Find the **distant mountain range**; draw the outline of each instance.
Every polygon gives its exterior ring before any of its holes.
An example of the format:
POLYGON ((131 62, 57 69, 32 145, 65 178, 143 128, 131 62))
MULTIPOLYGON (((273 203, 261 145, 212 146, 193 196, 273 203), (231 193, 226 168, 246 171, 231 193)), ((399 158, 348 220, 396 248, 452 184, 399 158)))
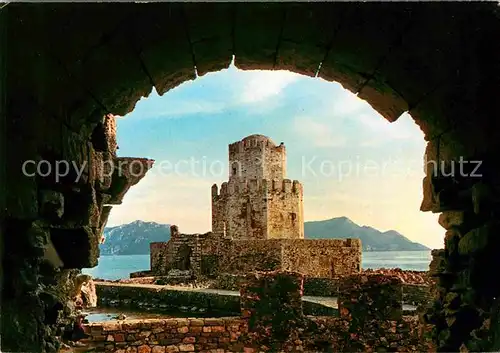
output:
POLYGON ((167 242, 170 238, 170 225, 166 224, 160 224, 153 222, 148 222, 137 220, 131 223, 113 227, 105 227, 104 234, 105 241, 100 246, 101 255, 122 255, 145 254, 149 254, 150 250, 149 244, 152 242, 167 242))
POLYGON ((340 217, 327 220, 305 222, 304 225, 305 238, 310 239, 347 238, 357 238, 361 239, 363 251, 407 251, 430 250, 429 248, 419 243, 413 242, 398 232, 393 230, 382 232, 374 228, 367 226, 360 226, 346 217, 340 217))
MULTIPOLYGON (((304 222, 305 239, 357 238, 361 238, 363 251, 404 251, 431 250, 423 245, 410 240, 394 230, 390 230, 385 232, 381 232, 371 227, 365 226, 360 226, 346 217, 340 217, 327 220, 304 222)), ((131 223, 118 226, 105 228, 104 232, 105 242, 100 245, 101 255, 118 255, 149 254, 149 243, 154 242, 167 242, 170 238, 170 225, 137 220, 131 223)))

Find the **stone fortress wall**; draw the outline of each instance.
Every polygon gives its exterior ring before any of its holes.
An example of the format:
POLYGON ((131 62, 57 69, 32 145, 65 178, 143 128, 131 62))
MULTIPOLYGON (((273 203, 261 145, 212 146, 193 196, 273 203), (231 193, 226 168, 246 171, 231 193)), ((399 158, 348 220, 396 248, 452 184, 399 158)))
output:
MULTIPOLYGON (((361 268, 361 241, 357 239, 276 239, 231 240, 223 238, 219 233, 193 234, 176 234, 168 243, 150 243, 151 261, 151 274, 158 276, 166 276, 171 269, 185 270, 189 267, 194 277, 216 277, 222 274, 244 274, 255 271, 270 271, 277 270, 296 271, 302 273, 308 278, 334 278, 360 272, 361 268), (186 253, 180 249, 188 249, 186 253)), ((176 225, 171 227, 177 229, 176 225)))
POLYGON ((151 274, 158 276, 165 276, 172 270, 190 270, 193 278, 205 277, 214 278, 222 274, 244 274, 255 271, 267 271, 280 270, 300 272, 310 278, 332 278, 361 272, 361 243, 359 239, 304 239, 303 188, 299 181, 286 179, 286 151, 283 142, 278 146, 265 135, 251 135, 241 140, 229 145, 229 157, 230 169, 229 180, 221 184, 220 191, 216 183, 211 187, 212 207, 212 232, 201 234, 180 234, 176 226, 171 229, 172 239, 167 243, 151 243, 151 274))
MULTIPOLYGON (((88 340, 97 352, 133 353, 198 352, 216 351, 233 352, 287 352, 353 352, 396 351, 401 352, 436 351, 428 338, 429 327, 420 326, 416 315, 403 315, 401 282, 398 278, 382 275, 359 275, 347 276, 339 283, 341 288, 338 300, 338 316, 308 316, 305 312, 303 297, 303 276, 297 273, 277 271, 254 273, 246 276, 241 284, 239 296, 233 296, 232 306, 233 317, 204 317, 132 320, 95 323, 85 325, 84 329, 90 336, 88 340)), ((122 298, 130 297, 130 291, 137 288, 122 286, 114 286, 116 291, 122 292, 122 298)), ((192 294, 198 297, 201 293, 185 290, 180 292, 185 297, 192 294)))
POLYGON ((304 237, 303 218, 303 195, 302 186, 299 182, 288 179, 277 180, 255 179, 237 180, 233 179, 227 183, 223 183, 219 192, 217 185, 212 185, 212 230, 223 234, 227 237, 233 239, 255 239, 288 238, 300 239, 304 237))

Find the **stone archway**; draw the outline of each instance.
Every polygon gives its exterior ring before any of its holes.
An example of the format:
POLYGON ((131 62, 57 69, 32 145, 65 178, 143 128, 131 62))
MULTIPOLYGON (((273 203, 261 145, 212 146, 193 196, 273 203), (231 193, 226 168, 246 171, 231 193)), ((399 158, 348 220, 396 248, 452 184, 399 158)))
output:
POLYGON ((445 249, 437 253, 435 263, 438 281, 437 301, 432 319, 437 325, 435 340, 442 351, 455 351, 463 344, 472 350, 491 348, 495 329, 489 330, 490 310, 500 293, 500 282, 487 276, 500 268, 496 255, 498 219, 498 188, 499 124, 496 95, 500 81, 499 10, 496 3, 332 3, 233 4, 227 3, 75 4, 9 4, 0 10, 3 43, 1 62, 6 71, 3 102, 6 108, 6 170, 1 180, 7 187, 5 206, 4 268, 3 317, 9 320, 2 325, 2 345, 9 351, 55 351, 57 330, 43 320, 46 301, 38 295, 50 288, 60 303, 71 284, 72 269, 95 264, 98 256, 95 240, 110 211, 111 199, 121 196, 137 180, 115 175, 104 183, 95 183, 98 172, 89 165, 84 178, 76 182, 73 174, 58 183, 50 178, 28 177, 22 171, 23 162, 48 160, 53 167, 60 160, 74 161, 78 166, 90 161, 115 159, 114 146, 104 146, 99 137, 105 134, 103 117, 109 113, 123 115, 131 110, 139 98, 148 95, 153 85, 160 94, 184 81, 228 66, 233 54, 240 69, 285 69, 338 82, 367 101, 388 120, 393 121, 408 110, 424 132, 427 140, 427 160, 445 164, 448 169, 460 160, 481 161, 480 177, 471 176, 473 164, 460 176, 433 175, 430 165, 423 183, 422 211, 443 212, 440 222, 446 229, 445 249), (48 247, 56 247, 62 258, 71 259, 72 265, 58 268, 57 261, 45 261, 44 256, 48 247), (45 213, 47 195, 57 211, 64 201, 65 212, 59 217, 57 212, 45 213))

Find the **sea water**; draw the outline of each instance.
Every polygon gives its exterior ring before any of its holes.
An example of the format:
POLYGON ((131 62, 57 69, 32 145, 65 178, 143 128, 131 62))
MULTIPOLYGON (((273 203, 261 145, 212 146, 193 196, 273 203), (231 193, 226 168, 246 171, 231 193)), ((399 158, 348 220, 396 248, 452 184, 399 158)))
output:
MULTIPOLYGON (((372 251, 370 252, 363 252, 362 257, 362 268, 366 269, 389 268, 400 268, 404 270, 427 271, 431 260, 431 251, 372 251)), ((98 266, 90 269, 84 269, 82 272, 97 278, 112 280, 124 278, 129 278, 129 274, 133 272, 150 269, 150 255, 115 255, 111 256, 100 256, 98 266)))

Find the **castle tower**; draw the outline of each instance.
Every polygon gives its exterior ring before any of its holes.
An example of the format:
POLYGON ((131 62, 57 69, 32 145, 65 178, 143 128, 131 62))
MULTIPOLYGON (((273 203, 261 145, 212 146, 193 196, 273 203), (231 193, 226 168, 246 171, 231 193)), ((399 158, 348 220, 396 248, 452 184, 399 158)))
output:
POLYGON ((277 146, 270 138, 262 135, 250 135, 242 140, 229 145, 229 181, 221 184, 220 191, 216 183, 212 187, 212 231, 233 239, 239 239, 304 238, 303 209, 303 194, 302 185, 297 181, 286 179, 286 150, 283 143, 277 146))
POLYGON ((262 135, 255 134, 246 137, 242 140, 229 145, 229 180, 235 179, 242 180, 258 179, 279 180, 286 178, 286 150, 283 142, 278 146, 268 137, 262 135))

